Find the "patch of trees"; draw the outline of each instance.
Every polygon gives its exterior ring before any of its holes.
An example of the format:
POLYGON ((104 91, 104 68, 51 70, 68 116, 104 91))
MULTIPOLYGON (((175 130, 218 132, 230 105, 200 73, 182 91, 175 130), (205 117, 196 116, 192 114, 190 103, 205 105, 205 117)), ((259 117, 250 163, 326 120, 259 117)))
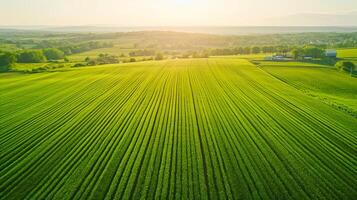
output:
MULTIPOLYGON (((99 54, 96 59, 92 59, 88 57, 85 59, 86 65, 90 66, 101 65, 108 64, 112 64, 119 63, 119 58, 117 56, 108 54, 99 54)), ((74 67, 79 67, 75 65, 74 67)))
POLYGON ((57 48, 64 52, 65 55, 69 55, 73 54, 80 53, 91 50, 102 48, 106 48, 113 47, 113 44, 109 42, 103 42, 93 41, 89 41, 91 42, 87 42, 73 45, 64 46, 60 47, 57 48))
POLYGON ((37 49, 56 48, 62 50, 67 55, 97 48, 110 47, 114 45, 109 42, 102 42, 102 40, 111 41, 119 40, 139 48, 159 49, 163 51, 168 50, 173 50, 192 51, 197 50, 203 47, 216 48, 252 47, 260 47, 260 51, 264 53, 271 53, 276 51, 268 47, 277 46, 297 46, 312 45, 324 48, 348 48, 357 47, 357 33, 307 33, 273 34, 249 35, 238 35, 234 36, 222 35, 215 35, 171 32, 153 31, 145 31, 143 32, 117 33, 90 33, 85 34, 81 33, 49 33, 16 32, 0 33, 0 42, 3 44, 14 44, 19 48, 30 48, 37 49))
POLYGON ((255 46, 249 47, 251 46, 246 46, 246 47, 226 48, 221 49, 219 48, 210 50, 209 54, 213 56, 235 55, 246 55, 250 54, 269 53, 273 53, 286 54, 292 49, 288 46, 255 46))
POLYGON ((44 62, 46 61, 46 57, 44 56, 43 51, 39 50, 26 50, 21 52, 17 55, 17 59, 19 63, 39 63, 44 62))
POLYGON ((141 49, 143 50, 139 50, 131 51, 129 54, 129 56, 133 57, 144 56, 155 56, 157 52, 153 49, 141 49))
POLYGON ((202 51, 196 51, 192 53, 192 58, 209 58, 211 54, 209 50, 204 50, 202 51))
POLYGON ((322 48, 311 46, 305 46, 307 47, 299 48, 294 48, 291 52, 291 53, 295 60, 296 59, 301 59, 306 56, 316 58, 324 58, 325 56, 325 50, 322 48))
POLYGON ((159 52, 159 53, 156 54, 154 59, 157 60, 163 60, 164 59, 164 55, 163 54, 159 52))

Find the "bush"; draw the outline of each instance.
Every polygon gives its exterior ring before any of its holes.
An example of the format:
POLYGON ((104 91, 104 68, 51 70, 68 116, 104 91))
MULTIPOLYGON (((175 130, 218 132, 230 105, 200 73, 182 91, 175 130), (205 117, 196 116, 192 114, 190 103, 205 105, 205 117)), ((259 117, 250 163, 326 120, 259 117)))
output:
POLYGON ((26 51, 20 52, 17 59, 18 59, 18 62, 23 63, 39 63, 44 62, 46 61, 46 57, 44 55, 42 51, 36 50, 32 50, 34 51, 26 51))
POLYGON ((354 63, 349 61, 341 61, 337 63, 335 64, 337 65, 335 65, 337 69, 346 71, 351 73, 352 74, 356 67, 354 63))
POLYGON ((88 65, 81 63, 77 63, 72 66, 73 67, 83 67, 88 65))
POLYGON ((97 63, 101 65, 104 64, 110 64, 119 63, 119 60, 117 56, 106 54, 100 54, 97 58, 97 63))
POLYGON ((61 64, 62 65, 52 65, 50 64, 48 65, 34 69, 30 72, 35 73, 39 73, 48 71, 54 69, 60 68, 64 68, 65 66, 61 64))
POLYGON ((97 65, 97 61, 95 60, 89 60, 87 63, 88 66, 93 66, 97 65))
POLYGON ((130 58, 129 62, 136 62, 136 59, 134 58, 130 58))

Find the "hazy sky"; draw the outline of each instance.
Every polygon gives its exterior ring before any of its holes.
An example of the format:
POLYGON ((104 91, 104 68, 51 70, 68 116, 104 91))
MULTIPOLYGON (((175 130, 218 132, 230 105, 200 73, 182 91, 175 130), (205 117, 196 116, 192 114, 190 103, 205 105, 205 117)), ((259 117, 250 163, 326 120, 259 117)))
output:
POLYGON ((191 26, 198 25, 202 26, 217 25, 223 26, 246 25, 274 25, 270 23, 279 18, 292 15, 308 13, 327 15, 341 15, 352 13, 357 13, 357 0, 0 0, 0 25, 55 25, 59 26, 74 25, 100 25, 141 26, 191 26))

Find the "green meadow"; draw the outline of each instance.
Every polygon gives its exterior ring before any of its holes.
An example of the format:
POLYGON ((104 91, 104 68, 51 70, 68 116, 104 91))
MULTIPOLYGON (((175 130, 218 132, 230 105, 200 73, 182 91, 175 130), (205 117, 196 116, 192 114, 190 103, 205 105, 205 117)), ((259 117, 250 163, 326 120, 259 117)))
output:
MULTIPOLYGON (((330 67, 296 62, 288 63, 264 63, 257 66, 245 59, 231 57, 153 61, 56 70, 39 73, 24 73, 16 72, 0 73, 0 199, 201 199, 355 199, 357 195, 357 117, 357 79, 330 67)), ((343 52, 344 56, 349 57, 351 52, 343 52)))

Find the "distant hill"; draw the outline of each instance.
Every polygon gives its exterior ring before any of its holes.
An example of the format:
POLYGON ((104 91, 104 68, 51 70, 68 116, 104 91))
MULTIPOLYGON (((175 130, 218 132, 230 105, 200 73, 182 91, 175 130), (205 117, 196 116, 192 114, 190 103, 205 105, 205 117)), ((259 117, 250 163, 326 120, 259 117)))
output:
MULTIPOLYGON (((91 32, 95 33, 114 32, 122 32, 145 31, 173 31, 177 32, 200 33, 208 34, 227 35, 237 35, 260 34, 285 33, 319 32, 357 32, 357 26, 238 26, 224 27, 198 26, 176 27, 164 27, 166 26, 158 27, 126 27, 108 26, 96 25, 94 26, 69 26, 61 27, 43 26, 31 27, 27 26, 7 27, 0 27, 0 31, 18 30, 35 31, 63 32, 76 32, 80 33, 91 32)), ((296 24, 299 17, 295 16, 290 18, 284 18, 286 24, 288 24, 288 21, 295 18, 296 24)), ((284 23, 282 22, 278 22, 278 19, 274 19, 276 23, 284 23)), ((304 21, 304 18, 301 20, 304 21)))

